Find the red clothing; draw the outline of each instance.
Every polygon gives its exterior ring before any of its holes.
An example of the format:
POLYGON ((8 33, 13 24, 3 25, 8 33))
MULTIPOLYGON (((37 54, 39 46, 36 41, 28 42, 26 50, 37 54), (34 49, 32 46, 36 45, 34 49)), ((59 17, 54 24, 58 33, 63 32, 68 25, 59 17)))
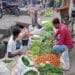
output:
POLYGON ((57 43, 57 45, 65 45, 69 48, 73 48, 73 44, 71 36, 69 31, 67 27, 65 26, 67 25, 61 24, 60 25, 59 29, 55 35, 56 38, 59 34, 60 35, 60 39, 59 40, 57 43))

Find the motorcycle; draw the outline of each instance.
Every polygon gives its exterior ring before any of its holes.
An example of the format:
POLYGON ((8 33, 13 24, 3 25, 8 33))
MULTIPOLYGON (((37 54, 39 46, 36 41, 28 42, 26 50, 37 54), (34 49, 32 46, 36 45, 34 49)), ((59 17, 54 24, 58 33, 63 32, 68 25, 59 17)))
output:
POLYGON ((19 9, 17 4, 13 3, 11 4, 5 2, 5 1, 2 1, 1 5, 0 3, 0 18, 2 18, 4 14, 8 13, 9 14, 14 14, 15 16, 19 16, 20 14, 20 9, 19 9))

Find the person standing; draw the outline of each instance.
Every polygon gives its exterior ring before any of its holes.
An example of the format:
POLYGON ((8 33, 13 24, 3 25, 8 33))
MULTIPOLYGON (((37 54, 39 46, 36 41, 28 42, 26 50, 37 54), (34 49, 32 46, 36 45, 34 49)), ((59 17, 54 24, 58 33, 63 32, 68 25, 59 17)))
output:
POLYGON ((69 12, 70 0, 62 0, 61 2, 61 6, 55 9, 57 12, 60 12, 61 21, 63 24, 64 20, 67 25, 67 20, 69 20, 69 12))

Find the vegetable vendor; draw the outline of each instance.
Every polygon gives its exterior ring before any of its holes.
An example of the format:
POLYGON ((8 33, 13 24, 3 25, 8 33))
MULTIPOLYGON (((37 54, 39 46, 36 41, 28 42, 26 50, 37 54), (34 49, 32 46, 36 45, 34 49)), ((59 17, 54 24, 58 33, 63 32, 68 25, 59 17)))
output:
POLYGON ((56 39, 58 40, 53 47, 53 49, 56 53, 61 54, 68 48, 68 51, 71 51, 73 47, 73 43, 72 40, 71 35, 67 27, 66 26, 66 25, 60 23, 59 19, 58 18, 54 18, 53 21, 52 21, 55 28, 58 29, 54 36, 54 39, 58 38, 56 39))
MULTIPOLYGON (((22 55, 21 49, 17 49, 17 43, 16 39, 19 35, 21 31, 20 30, 19 28, 14 28, 12 32, 12 34, 9 39, 7 47, 7 55, 9 58, 14 57, 18 55, 22 55)), ((21 47, 21 46, 20 45, 20 47, 21 47)))

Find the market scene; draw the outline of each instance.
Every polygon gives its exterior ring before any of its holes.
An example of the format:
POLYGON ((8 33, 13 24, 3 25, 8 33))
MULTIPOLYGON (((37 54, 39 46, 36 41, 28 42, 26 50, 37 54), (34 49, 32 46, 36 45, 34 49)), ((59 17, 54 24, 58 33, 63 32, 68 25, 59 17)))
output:
POLYGON ((0 0, 0 75, 75 75, 75 36, 75 0, 0 0))

